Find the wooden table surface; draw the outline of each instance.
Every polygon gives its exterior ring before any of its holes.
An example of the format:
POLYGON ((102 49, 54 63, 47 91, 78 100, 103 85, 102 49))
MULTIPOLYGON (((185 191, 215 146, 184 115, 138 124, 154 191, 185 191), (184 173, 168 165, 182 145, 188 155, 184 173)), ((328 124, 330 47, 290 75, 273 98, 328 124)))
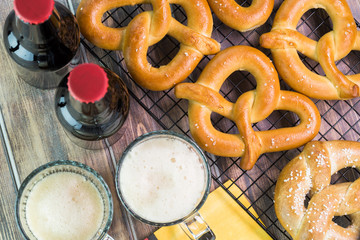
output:
MULTIPOLYGON (((0 239, 22 239, 15 221, 14 206, 17 192, 19 185, 31 171, 47 162, 62 159, 75 160, 89 165, 101 174, 109 186, 113 195, 114 205, 114 218, 109 233, 115 239, 142 239, 150 234, 155 228, 139 222, 130 217, 123 211, 115 190, 114 181, 114 171, 116 163, 126 146, 138 136, 144 133, 161 128, 145 110, 135 101, 131 99, 131 111, 126 126, 126 132, 122 139, 109 149, 94 151, 83 149, 73 144, 66 136, 55 115, 53 98, 55 90, 38 90, 17 79, 10 59, 6 54, 3 42, 1 41, 0 50, 1 54, 0 71, 0 105, 1 109, 0 120, 1 125, 0 172, 1 179, 0 184, 0 239)), ((0 0, 0 22, 1 27, 0 36, 2 40, 3 26, 8 13, 13 9, 12 0, 0 0)), ((348 0, 356 19, 360 21, 360 0, 348 0)), ((80 0, 73 0, 75 9, 80 0)), ((60 1, 67 5, 65 1, 60 1)))

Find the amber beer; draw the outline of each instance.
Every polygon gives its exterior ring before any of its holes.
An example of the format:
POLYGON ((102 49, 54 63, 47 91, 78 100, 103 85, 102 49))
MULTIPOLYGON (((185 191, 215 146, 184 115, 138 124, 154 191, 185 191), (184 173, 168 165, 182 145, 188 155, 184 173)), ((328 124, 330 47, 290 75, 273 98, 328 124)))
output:
POLYGON ((104 204, 101 195, 95 186, 81 175, 69 172, 61 172, 49 175, 36 184, 28 196, 26 207, 26 217, 29 227, 35 236, 39 239, 49 240, 56 239, 91 239, 95 236, 97 231, 100 227, 104 216, 104 204))
POLYGON ((170 224, 180 221, 193 213, 203 202, 209 190, 209 171, 205 158, 200 150, 194 145, 187 140, 176 135, 167 133, 167 131, 162 131, 148 134, 135 140, 125 151, 119 163, 117 178, 118 191, 120 198, 130 212, 141 219, 151 224, 170 224))
POLYGON ((21 232, 25 239, 36 240, 67 240, 71 239, 82 240, 90 240, 111 239, 107 234, 112 221, 113 205, 111 194, 107 185, 100 175, 88 166, 74 161, 65 161, 61 160, 48 163, 34 170, 23 182, 19 190, 16 203, 16 218, 21 232))

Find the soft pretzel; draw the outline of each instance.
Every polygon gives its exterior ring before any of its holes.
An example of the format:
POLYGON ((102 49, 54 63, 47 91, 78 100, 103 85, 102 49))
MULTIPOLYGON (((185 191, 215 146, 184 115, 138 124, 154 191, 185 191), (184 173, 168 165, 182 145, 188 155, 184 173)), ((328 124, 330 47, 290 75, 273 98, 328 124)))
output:
POLYGON ((275 192, 275 208, 276 214, 280 222, 291 235, 295 239, 310 239, 323 240, 327 239, 346 240, 356 240, 360 238, 360 179, 355 180, 357 181, 330 185, 331 175, 343 168, 350 167, 360 168, 360 143, 348 141, 337 141, 321 142, 316 141, 308 143, 300 154, 291 161, 281 172, 276 185, 275 192), (353 223, 345 229, 332 221, 334 216, 349 215, 353 223), (304 203, 306 196, 310 191, 311 198, 306 209, 304 203))
POLYGON ((249 7, 243 7, 238 4, 235 0, 208 0, 209 5, 217 17, 224 23, 228 26, 242 32, 254 29, 264 24, 267 20, 271 14, 273 9, 274 4, 274 0, 254 0, 249 7))
POLYGON ((82 0, 77 10, 77 19, 79 23, 80 29, 85 38, 98 47, 110 50, 122 50, 128 70, 135 81, 140 85, 148 89, 158 91, 168 89, 172 87, 177 83, 186 79, 195 68, 205 54, 214 54, 220 50, 220 44, 214 40, 210 38, 213 26, 212 18, 210 8, 205 0, 112 0, 82 0), (153 68, 147 59, 147 51, 150 46, 158 42, 167 34, 176 39, 180 42, 180 48, 177 54, 170 63, 159 68, 153 68), (130 5, 140 4, 142 3, 148 3, 152 4, 153 10, 143 12, 134 17, 126 27, 116 28, 111 28, 104 25, 101 21, 103 14, 107 11, 119 7, 130 5), (187 26, 184 26, 171 16, 170 4, 177 4, 181 5, 187 14, 187 26))
POLYGON ((267 152, 281 151, 301 146, 312 139, 319 132, 320 122, 320 115, 315 105, 306 97, 297 93, 286 91, 281 91, 277 74, 269 58, 255 48, 244 46, 233 46, 220 52, 207 64, 196 83, 180 83, 175 88, 175 97, 189 99, 188 113, 190 130, 196 142, 205 150, 216 155, 230 157, 243 157, 240 164, 243 169, 251 169, 261 154, 267 152), (230 102, 220 95, 219 90, 228 76, 238 70, 247 70, 257 79, 257 89, 242 94, 235 103, 230 102), (296 113, 300 119, 300 124, 294 127, 255 132, 252 128, 252 124, 264 120, 275 110, 288 110, 296 113), (233 121, 237 126, 240 134, 230 134, 221 132, 215 129, 211 122, 211 112, 215 112, 233 121))
POLYGON ((352 50, 360 50, 360 32, 356 30, 356 25, 350 9, 345 0, 285 0, 280 7, 276 14, 273 26, 271 32, 262 35, 260 39, 261 46, 271 49, 272 54, 275 64, 280 75, 292 88, 310 97, 320 99, 347 99, 359 96, 359 92, 360 74, 352 75, 343 75, 336 66, 335 61, 344 57, 352 50), (326 10, 330 17, 333 23, 333 30, 321 37, 317 42, 303 35, 296 30, 297 24, 304 13, 313 8, 322 8, 326 10), (326 75, 322 76, 311 71, 303 64, 298 55, 297 51, 314 60, 319 62, 326 75))

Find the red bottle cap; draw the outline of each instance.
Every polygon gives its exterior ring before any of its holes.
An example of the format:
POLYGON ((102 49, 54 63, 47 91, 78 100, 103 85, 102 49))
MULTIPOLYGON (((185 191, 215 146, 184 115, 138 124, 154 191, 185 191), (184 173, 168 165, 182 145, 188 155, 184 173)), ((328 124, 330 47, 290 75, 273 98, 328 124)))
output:
POLYGON ((54 0, 14 0, 14 9, 16 14, 19 18, 25 22, 32 24, 37 24, 42 23, 48 19, 51 15, 54 8, 54 4, 55 4, 54 0))
POLYGON ((68 77, 68 87, 71 95, 77 100, 81 102, 88 103, 93 103, 99 100, 104 97, 107 91, 108 85, 108 78, 106 73, 103 68, 98 65, 91 63, 85 63, 87 64, 82 64, 75 67, 70 73, 68 77))

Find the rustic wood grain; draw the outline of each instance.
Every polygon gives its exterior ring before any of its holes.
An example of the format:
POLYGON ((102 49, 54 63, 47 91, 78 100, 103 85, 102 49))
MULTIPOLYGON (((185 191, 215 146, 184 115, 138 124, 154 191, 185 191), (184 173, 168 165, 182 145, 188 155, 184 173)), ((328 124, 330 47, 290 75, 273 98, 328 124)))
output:
POLYGON ((360 22, 360 0, 348 0, 348 2, 349 4, 355 19, 357 19, 358 22, 360 22))
MULTIPOLYGON (((109 234, 116 239, 130 239, 128 230, 125 224, 125 217, 121 210, 121 205, 116 194, 114 183, 114 174, 115 168, 110 151, 114 151, 116 162, 128 144, 138 136, 147 132, 162 129, 136 101, 131 98, 131 106, 130 115, 126 124, 127 131, 121 140, 110 149, 95 151, 85 150, 73 144, 65 135, 56 118, 53 104, 54 90, 42 90, 36 89, 17 79, 15 75, 11 60, 5 53, 4 45, 1 40, 0 49, 2 56, 0 67, 0 80, 1 84, 0 91, 0 105, 3 111, 6 125, 20 178, 22 180, 35 168, 50 161, 61 159, 75 160, 89 165, 101 174, 111 189, 114 202, 114 219, 109 234)), ((2 148, 0 148, 0 173, 3 178, 0 184, 0 217, 1 221, 0 232, 0 239, 20 239, 20 235, 15 222, 14 213, 14 206, 16 194, 15 184, 11 177, 8 164, 2 148)), ((6 17, 12 8, 12 0, 1 0, 0 5, 0 40, 4 31, 2 27, 6 17)), ((155 228, 140 222, 131 218, 136 227, 137 239, 142 239, 150 234, 155 228)), ((355 18, 360 22, 360 0, 348 0, 355 18)), ((258 193, 259 188, 254 185, 247 194, 250 199, 258 193)), ((248 174, 255 178, 263 172, 258 169, 248 174)), ((321 113, 326 113, 327 104, 318 104, 321 113)), ((241 173, 234 169, 229 171, 236 179, 241 173)), ((236 183, 246 188, 249 184, 240 180, 236 183)), ((274 183, 262 181, 264 189, 274 183)), ((222 162, 224 166, 230 165, 231 161, 227 160, 222 162)), ((269 163, 264 160, 262 165, 265 170, 269 163)), ((75 10, 80 0, 74 0, 75 10)), ((277 176, 279 171, 266 174, 277 176)), ((268 203, 258 203, 258 207, 264 206, 268 203)), ((89 55, 89 61, 96 61, 96 60, 89 55)), ((115 67, 112 63, 108 63, 110 67, 115 67)), ((356 140, 360 136, 351 136, 356 140)), ((226 47, 224 42, 222 48, 226 47)), ((283 239, 280 235, 278 239, 283 239)))
POLYGON ((0 149, 0 174, 1 178, 0 185, 1 192, 0 197, 0 239, 21 239, 21 235, 17 227, 15 217, 15 207, 14 209, 16 199, 17 189, 14 181, 11 175, 11 167, 8 163, 4 150, 4 142, 1 136, 1 130, 0 132, 0 149))

